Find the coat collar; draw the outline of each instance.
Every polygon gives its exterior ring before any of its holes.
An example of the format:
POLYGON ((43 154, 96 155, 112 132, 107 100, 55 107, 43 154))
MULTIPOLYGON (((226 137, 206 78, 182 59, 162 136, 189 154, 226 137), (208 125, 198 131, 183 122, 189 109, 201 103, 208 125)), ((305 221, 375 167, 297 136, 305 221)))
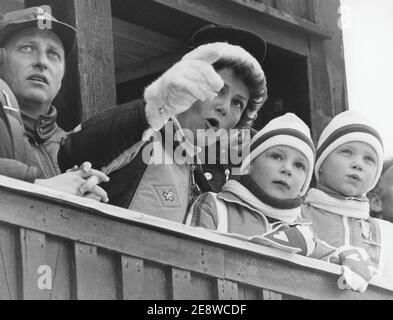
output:
POLYGON ((28 136, 40 140, 45 140, 50 138, 55 132, 58 126, 56 121, 57 119, 57 111, 55 107, 51 106, 47 114, 45 115, 41 115, 37 118, 21 110, 21 114, 24 125, 28 136))
POLYGON ((238 182, 233 180, 229 180, 223 187, 221 192, 218 195, 218 197, 225 201, 230 202, 236 203, 242 206, 252 210, 264 216, 278 220, 288 224, 293 224, 299 221, 301 208, 300 205, 294 207, 289 209, 283 209, 275 208, 267 204, 262 201, 249 190, 245 186, 238 182))

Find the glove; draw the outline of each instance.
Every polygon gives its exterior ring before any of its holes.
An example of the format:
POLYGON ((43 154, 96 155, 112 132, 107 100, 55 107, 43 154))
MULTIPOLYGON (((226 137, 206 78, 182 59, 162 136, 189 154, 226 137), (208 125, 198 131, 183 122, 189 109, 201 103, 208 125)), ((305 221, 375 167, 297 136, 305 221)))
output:
POLYGON ((342 274, 338 280, 338 287, 341 289, 349 289, 360 292, 365 292, 369 283, 374 275, 375 276, 377 271, 375 267, 371 261, 367 253, 363 248, 350 246, 343 246, 338 248, 334 258, 338 258, 341 262, 342 268, 342 274))
POLYGON ((223 81, 219 74, 214 70, 212 64, 222 57, 220 52, 212 50, 203 50, 189 59, 184 59, 177 63, 154 82, 145 89, 144 96, 147 105, 145 110, 148 121, 153 130, 159 130, 173 116, 185 111, 193 105, 197 100, 204 101, 215 97, 224 85, 223 81))
POLYGON ((299 224, 290 226, 285 224, 281 224, 272 231, 264 234, 263 238, 267 240, 270 244, 269 246, 272 246, 282 250, 288 251, 302 255, 308 256, 314 251, 315 247, 315 235, 312 231, 309 225, 301 225, 299 224))

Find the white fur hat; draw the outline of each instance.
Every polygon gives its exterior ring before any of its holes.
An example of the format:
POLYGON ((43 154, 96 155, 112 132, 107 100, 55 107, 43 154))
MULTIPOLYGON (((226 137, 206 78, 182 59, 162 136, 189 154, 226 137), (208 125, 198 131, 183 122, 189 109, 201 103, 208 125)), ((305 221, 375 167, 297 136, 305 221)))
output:
POLYGON ((360 114, 349 110, 336 115, 323 131, 318 142, 317 151, 317 158, 315 166, 315 173, 317 181, 319 181, 319 170, 322 164, 329 154, 342 145, 349 142, 363 142, 369 144, 375 151, 377 155, 377 173, 374 179, 373 185, 370 190, 376 185, 382 171, 384 154, 382 140, 378 132, 373 127, 369 120, 360 114))
POLYGON ((242 174, 246 174, 249 166, 253 160, 266 150, 274 146, 283 145, 292 147, 304 154, 308 162, 308 168, 306 180, 301 190, 301 197, 305 194, 309 187, 312 177, 315 158, 315 148, 311 136, 309 128, 302 120, 292 113, 288 113, 272 120, 252 138, 250 148, 250 153, 245 156, 242 163, 241 170, 242 174))

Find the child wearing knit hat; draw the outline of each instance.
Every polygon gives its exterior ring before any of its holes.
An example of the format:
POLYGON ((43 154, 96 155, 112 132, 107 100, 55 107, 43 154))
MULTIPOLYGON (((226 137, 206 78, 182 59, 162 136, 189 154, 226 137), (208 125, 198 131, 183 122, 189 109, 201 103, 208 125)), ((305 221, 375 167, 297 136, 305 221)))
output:
POLYGON ((244 157, 241 170, 244 174, 239 181, 229 180, 224 186, 220 193, 206 193, 201 195, 192 206, 188 215, 187 224, 228 233, 240 234, 248 237, 259 236, 259 242, 278 248, 308 256, 318 251, 318 255, 326 254, 326 250, 317 250, 314 235, 310 228, 310 223, 300 219, 301 211, 302 197, 308 189, 312 177, 315 152, 309 129, 305 123, 294 114, 289 113, 271 121, 251 139, 250 153, 244 157))
POLYGON ((340 280, 343 288, 348 288, 362 292, 366 290, 368 283, 375 274, 389 277, 393 277, 393 238, 387 243, 389 237, 393 235, 392 225, 381 220, 369 218, 369 203, 366 195, 376 184, 382 171, 383 159, 383 147, 382 140, 377 131, 370 125, 369 121, 359 114, 351 111, 346 111, 336 116, 323 131, 318 143, 315 170, 317 188, 309 190, 305 200, 305 204, 302 208, 302 216, 312 221, 312 227, 320 239, 338 249, 329 261, 343 264, 343 275, 340 280))

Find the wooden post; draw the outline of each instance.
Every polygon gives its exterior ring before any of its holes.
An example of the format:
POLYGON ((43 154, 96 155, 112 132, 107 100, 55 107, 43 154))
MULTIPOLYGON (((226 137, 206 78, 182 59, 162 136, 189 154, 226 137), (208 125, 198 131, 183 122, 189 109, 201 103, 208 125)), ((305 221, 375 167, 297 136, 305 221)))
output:
POLYGON ((143 299, 144 289, 144 264, 143 260, 123 255, 121 257, 122 288, 122 296, 123 300, 139 300, 143 299))
POLYGON ((191 293, 192 289, 191 278, 191 273, 188 271, 183 270, 176 268, 172 267, 172 288, 173 300, 187 300, 192 299, 192 295, 191 293))
POLYGON ((238 300, 238 286, 236 282, 221 279, 217 279, 218 299, 219 300, 238 300))
POLYGON ((42 268, 48 268, 46 256, 46 243, 45 234, 34 231, 21 228, 20 233, 21 263, 22 261, 22 298, 25 300, 48 300, 50 296, 53 285, 53 276, 51 270, 49 269, 50 274, 44 275, 48 279, 39 279, 42 277, 41 273, 46 270, 42 268))
POLYGON ((57 19, 75 26, 78 30, 77 40, 73 52, 66 62, 66 73, 61 90, 54 102, 59 112, 59 124, 66 130, 70 130, 80 122, 116 104, 116 91, 112 23, 111 0, 85 0, 81 1, 75 0, 25 0, 25 7, 29 6, 49 4, 52 9, 52 13, 57 19))
POLYGON ((0 300, 15 300, 22 297, 22 293, 18 298, 18 277, 20 276, 16 271, 18 267, 17 252, 18 245, 17 244, 17 237, 19 236, 18 229, 9 225, 0 224, 0 300))

